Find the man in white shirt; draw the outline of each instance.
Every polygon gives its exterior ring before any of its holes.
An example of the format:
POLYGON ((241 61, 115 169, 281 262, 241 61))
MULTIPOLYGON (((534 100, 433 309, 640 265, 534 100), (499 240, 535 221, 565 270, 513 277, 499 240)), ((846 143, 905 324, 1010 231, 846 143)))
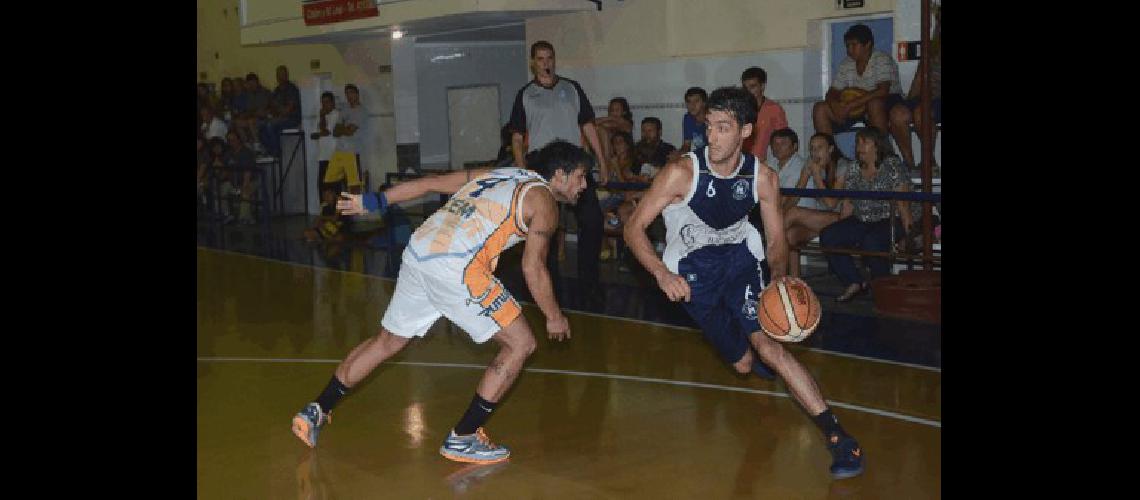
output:
MULTIPOLYGON (((362 138, 363 134, 361 130, 365 125, 367 118, 367 111, 360 101, 359 89, 352 83, 345 85, 344 89, 348 106, 339 111, 340 121, 334 130, 334 136, 338 137, 337 150, 354 154, 358 170, 362 171, 363 167, 360 158, 360 151, 363 145, 362 138)), ((349 186, 350 191, 356 194, 360 192, 360 186, 349 186)))
MULTIPOLYGON (((798 135, 791 129, 786 127, 772 132, 770 139, 770 146, 775 160, 767 165, 778 173, 779 188, 796 188, 805 164, 804 159, 798 155, 798 135)), ((815 203, 811 198, 801 198, 797 196, 785 196, 781 195, 781 212, 786 213, 792 206, 800 206, 814 209, 815 203)))
POLYGON ((813 109, 813 120, 815 131, 833 134, 848 130, 854 123, 863 120, 869 125, 884 131, 888 130, 889 111, 894 105, 903 101, 897 64, 889 54, 873 51, 874 41, 870 27, 857 23, 845 32, 844 40, 848 56, 840 64, 823 101, 817 102, 813 109))

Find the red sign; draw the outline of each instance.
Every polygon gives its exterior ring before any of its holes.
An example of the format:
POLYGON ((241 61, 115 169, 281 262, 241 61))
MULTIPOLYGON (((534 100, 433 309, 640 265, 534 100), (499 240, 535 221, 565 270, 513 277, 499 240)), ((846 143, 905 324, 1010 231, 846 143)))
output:
POLYGON ((303 0, 303 17, 306 25, 317 25, 334 23, 343 21, 378 16, 378 10, 375 0, 303 0))

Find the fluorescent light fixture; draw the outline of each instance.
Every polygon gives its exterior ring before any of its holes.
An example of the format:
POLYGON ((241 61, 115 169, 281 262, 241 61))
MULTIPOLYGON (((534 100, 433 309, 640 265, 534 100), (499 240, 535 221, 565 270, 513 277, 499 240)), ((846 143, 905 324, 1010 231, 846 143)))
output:
POLYGON ((393 30, 391 34, 392 39, 400 39, 405 35, 404 31, 400 30, 393 30))
POLYGON ((465 54, 461 53, 451 53, 453 54, 433 56, 431 59, 432 64, 436 62, 450 60, 459 58, 464 57, 465 54))

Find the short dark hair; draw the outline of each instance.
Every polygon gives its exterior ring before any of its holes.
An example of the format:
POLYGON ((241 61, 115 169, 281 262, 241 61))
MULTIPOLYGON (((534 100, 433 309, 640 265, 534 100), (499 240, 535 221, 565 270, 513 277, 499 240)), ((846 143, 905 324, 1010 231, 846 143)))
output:
POLYGON ((537 50, 541 49, 545 49, 550 51, 552 56, 556 53, 553 46, 550 42, 543 40, 539 40, 532 44, 530 50, 530 56, 532 59, 536 57, 537 50))
POLYGON ((790 128, 786 127, 773 131, 770 136, 770 142, 774 142, 777 137, 783 137, 787 138, 791 140, 793 144, 798 144, 798 135, 790 128))
POLYGON ((355 91, 359 93, 359 90, 356 85, 352 84, 353 83, 349 83, 344 86, 344 90, 346 91, 351 90, 355 91))
POLYGON ((246 75, 245 80, 248 81, 258 81, 259 83, 259 78, 256 73, 251 72, 246 75))
POLYGON ((699 87, 691 87, 687 89, 684 95, 684 99, 686 100, 692 95, 699 95, 703 101, 708 101, 709 97, 707 93, 703 88, 699 87))
POLYGON ((719 111, 726 112, 732 115, 741 127, 745 124, 751 124, 755 122, 757 117, 756 100, 752 94, 743 88, 731 86, 716 89, 709 98, 707 106, 708 111, 719 111))
POLYGON ((321 93, 320 99, 322 100, 326 98, 326 97, 333 100, 333 101, 335 105, 336 98, 334 93, 330 91, 326 91, 321 93))
POLYGON ((537 150, 526 154, 526 162, 529 168, 539 173, 548 182, 556 171, 562 171, 568 174, 581 166, 585 166, 587 172, 593 168, 594 160, 584 149, 563 140, 556 140, 537 150))
POLYGON ((870 28, 863 24, 855 24, 846 31, 843 38, 845 43, 852 39, 863 45, 874 42, 873 34, 870 28))
POLYGON ((755 67, 750 67, 743 71, 740 78, 742 85, 746 80, 757 79, 761 84, 765 84, 767 80, 767 74, 762 68, 753 66, 755 67))
POLYGON ((650 116, 651 117, 645 117, 641 122, 642 125, 649 123, 655 124, 659 132, 663 131, 663 126, 661 121, 659 118, 650 116))

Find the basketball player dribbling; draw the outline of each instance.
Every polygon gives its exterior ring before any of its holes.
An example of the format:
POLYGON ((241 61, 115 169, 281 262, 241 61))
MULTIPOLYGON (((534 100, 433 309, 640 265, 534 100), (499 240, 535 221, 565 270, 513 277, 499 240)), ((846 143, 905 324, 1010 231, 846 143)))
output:
POLYGON ((836 479, 853 477, 863 473, 864 457, 856 440, 845 432, 825 402, 813 377, 780 343, 762 334, 756 318, 756 299, 766 284, 764 267, 771 270, 771 279, 800 280, 784 276, 788 251, 779 205, 778 177, 775 171, 741 149, 744 139, 751 134, 756 115, 756 99, 743 88, 727 87, 714 90, 707 103, 708 145, 668 163, 656 177, 626 226, 624 237, 630 249, 671 301, 680 301, 722 358, 740 373, 751 373, 755 361, 753 349, 785 382, 794 398, 806 409, 822 432, 833 460, 829 473, 836 479), (665 219, 667 245, 662 258, 658 258, 645 230, 659 214, 665 219), (759 203, 765 238, 748 222, 748 214, 759 203))
POLYGON ((548 337, 559 341, 570 338, 570 327, 556 300, 546 264, 550 239, 558 224, 556 201, 574 203, 586 185, 585 175, 593 167, 593 159, 581 148, 558 140, 528 155, 529 170, 514 168, 463 171, 401 183, 382 192, 359 195, 344 193, 336 205, 341 214, 352 215, 385 210, 388 204, 415 199, 429 192, 455 194, 416 230, 404 252, 395 291, 382 320, 380 332, 350 351, 318 398, 307 405, 293 418, 293 432, 310 447, 316 447, 319 432, 328 421, 336 403, 380 364, 404 348, 413 337, 423 337, 439 317, 443 315, 466 332, 478 344, 493 338, 501 348, 478 384, 469 407, 441 445, 440 454, 451 460, 472 463, 493 463, 507 460, 511 450, 491 442, 481 427, 514 381, 537 344, 518 303, 493 274, 501 253, 521 241, 526 241, 521 265, 528 288, 545 317, 548 337))

